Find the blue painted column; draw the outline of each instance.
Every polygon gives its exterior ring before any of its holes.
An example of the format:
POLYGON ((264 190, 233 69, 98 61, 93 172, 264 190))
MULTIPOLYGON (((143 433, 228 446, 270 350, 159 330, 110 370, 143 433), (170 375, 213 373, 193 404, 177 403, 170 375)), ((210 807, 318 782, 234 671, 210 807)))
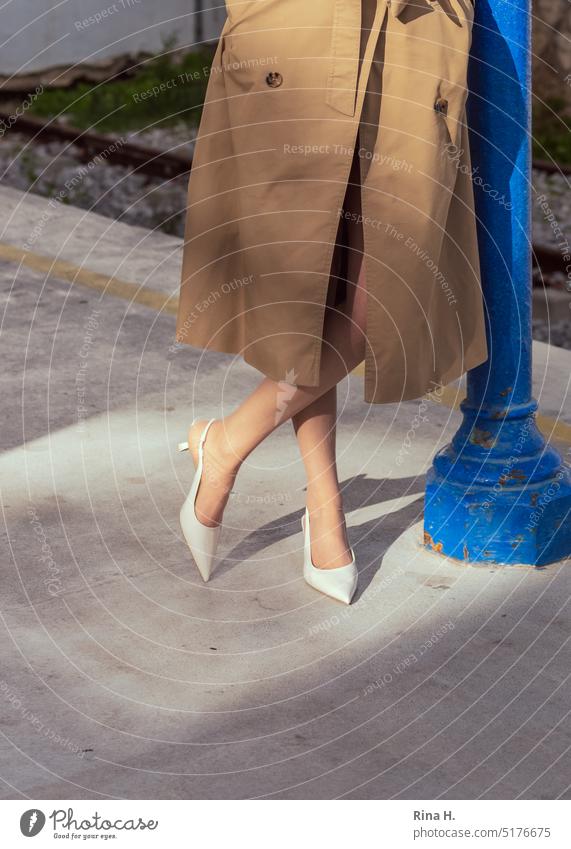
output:
POLYGON ((535 423, 536 403, 531 396, 531 14, 529 0, 477 0, 468 80, 470 91, 467 107, 470 136, 480 255, 490 360, 468 374, 467 396, 461 405, 464 419, 452 442, 437 454, 427 477, 425 513, 425 544, 438 552, 463 560, 543 565, 571 555, 571 472, 558 452, 546 444, 535 423))

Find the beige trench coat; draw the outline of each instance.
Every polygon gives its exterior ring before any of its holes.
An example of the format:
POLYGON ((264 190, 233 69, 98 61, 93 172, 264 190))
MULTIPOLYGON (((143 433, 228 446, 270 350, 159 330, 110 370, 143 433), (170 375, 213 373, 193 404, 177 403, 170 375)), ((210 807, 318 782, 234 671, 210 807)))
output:
POLYGON ((274 380, 315 386, 319 381, 323 320, 334 246, 360 122, 372 141, 361 154, 367 165, 361 188, 367 295, 367 351, 365 361, 365 401, 377 403, 417 398, 487 359, 465 107, 467 63, 472 34, 473 0, 374 0, 374 18, 368 39, 361 39, 361 0, 227 0, 228 16, 213 60, 190 180, 181 287, 176 330, 177 341, 202 348, 241 354, 246 361, 274 380), (380 67, 382 91, 373 124, 363 109, 371 69, 380 67))

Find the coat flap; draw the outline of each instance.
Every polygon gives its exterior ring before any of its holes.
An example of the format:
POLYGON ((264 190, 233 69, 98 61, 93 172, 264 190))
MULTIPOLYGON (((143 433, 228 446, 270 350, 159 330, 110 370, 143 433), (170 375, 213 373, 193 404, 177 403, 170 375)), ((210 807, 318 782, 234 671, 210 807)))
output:
MULTIPOLYGON (((361 30, 361 0, 335 0, 332 27, 331 61, 326 96, 327 103, 344 114, 353 116, 356 110, 361 30)), ((414 5, 415 0, 386 0, 386 7, 393 18, 398 18, 407 6, 414 5)), ((465 16, 462 12, 461 0, 449 0, 453 4, 458 4, 454 8, 459 17, 460 25, 465 16)), ((472 0, 467 0, 468 5, 472 8, 472 0)))
POLYGON ((399 16, 405 7, 411 0, 391 0, 390 5, 390 9, 392 13, 395 17, 399 16))
POLYGON ((349 115, 353 115, 355 111, 358 75, 361 31, 361 0, 335 0, 332 27, 331 62, 327 86, 326 101, 337 110, 349 115))
MULTIPOLYGON (((414 6, 416 0, 388 0, 391 11, 394 17, 399 17, 403 10, 410 4, 414 6)), ((464 21, 466 17, 466 12, 461 3, 456 0, 449 0, 449 5, 453 6, 455 12, 460 22, 464 21)), ((475 4, 475 0, 467 0, 470 8, 473 12, 475 4)), ((422 5, 417 3, 418 7, 422 9, 422 5)), ((434 3, 436 0, 429 0, 430 3, 434 3)))

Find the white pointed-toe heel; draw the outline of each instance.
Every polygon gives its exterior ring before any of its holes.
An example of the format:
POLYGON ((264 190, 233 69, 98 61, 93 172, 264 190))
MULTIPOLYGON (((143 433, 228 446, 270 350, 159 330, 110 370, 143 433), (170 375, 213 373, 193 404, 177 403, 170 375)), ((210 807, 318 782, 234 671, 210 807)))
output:
POLYGON ((309 518, 307 507, 301 521, 304 537, 304 579, 311 586, 320 592, 346 604, 350 604, 356 589, 358 580, 358 574, 353 549, 351 549, 351 562, 343 566, 331 569, 321 569, 314 566, 311 555, 311 548, 309 518))
MULTIPOLYGON (((180 512, 180 523, 183 534, 203 580, 208 581, 214 564, 215 556, 220 534, 221 526, 209 527, 201 523, 196 516, 195 509, 195 504, 203 469, 204 442, 208 431, 215 419, 211 419, 206 425, 201 435, 198 448, 198 463, 190 490, 180 512)), ((189 449, 189 442, 180 442, 177 449, 182 452, 189 449)))

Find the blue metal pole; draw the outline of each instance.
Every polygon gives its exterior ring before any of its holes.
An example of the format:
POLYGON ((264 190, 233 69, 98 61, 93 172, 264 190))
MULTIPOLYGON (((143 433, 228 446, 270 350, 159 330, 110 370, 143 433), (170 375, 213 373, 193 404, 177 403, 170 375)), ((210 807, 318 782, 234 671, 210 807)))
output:
POLYGON ((462 560, 543 565, 571 555, 571 472, 557 451, 547 445, 535 422, 536 404, 531 393, 531 19, 529 0, 477 0, 468 80, 470 91, 467 106, 484 299, 486 308, 489 361, 468 373, 467 397, 462 403, 463 421, 452 442, 436 455, 427 478, 424 528, 426 545, 439 552, 462 560))

